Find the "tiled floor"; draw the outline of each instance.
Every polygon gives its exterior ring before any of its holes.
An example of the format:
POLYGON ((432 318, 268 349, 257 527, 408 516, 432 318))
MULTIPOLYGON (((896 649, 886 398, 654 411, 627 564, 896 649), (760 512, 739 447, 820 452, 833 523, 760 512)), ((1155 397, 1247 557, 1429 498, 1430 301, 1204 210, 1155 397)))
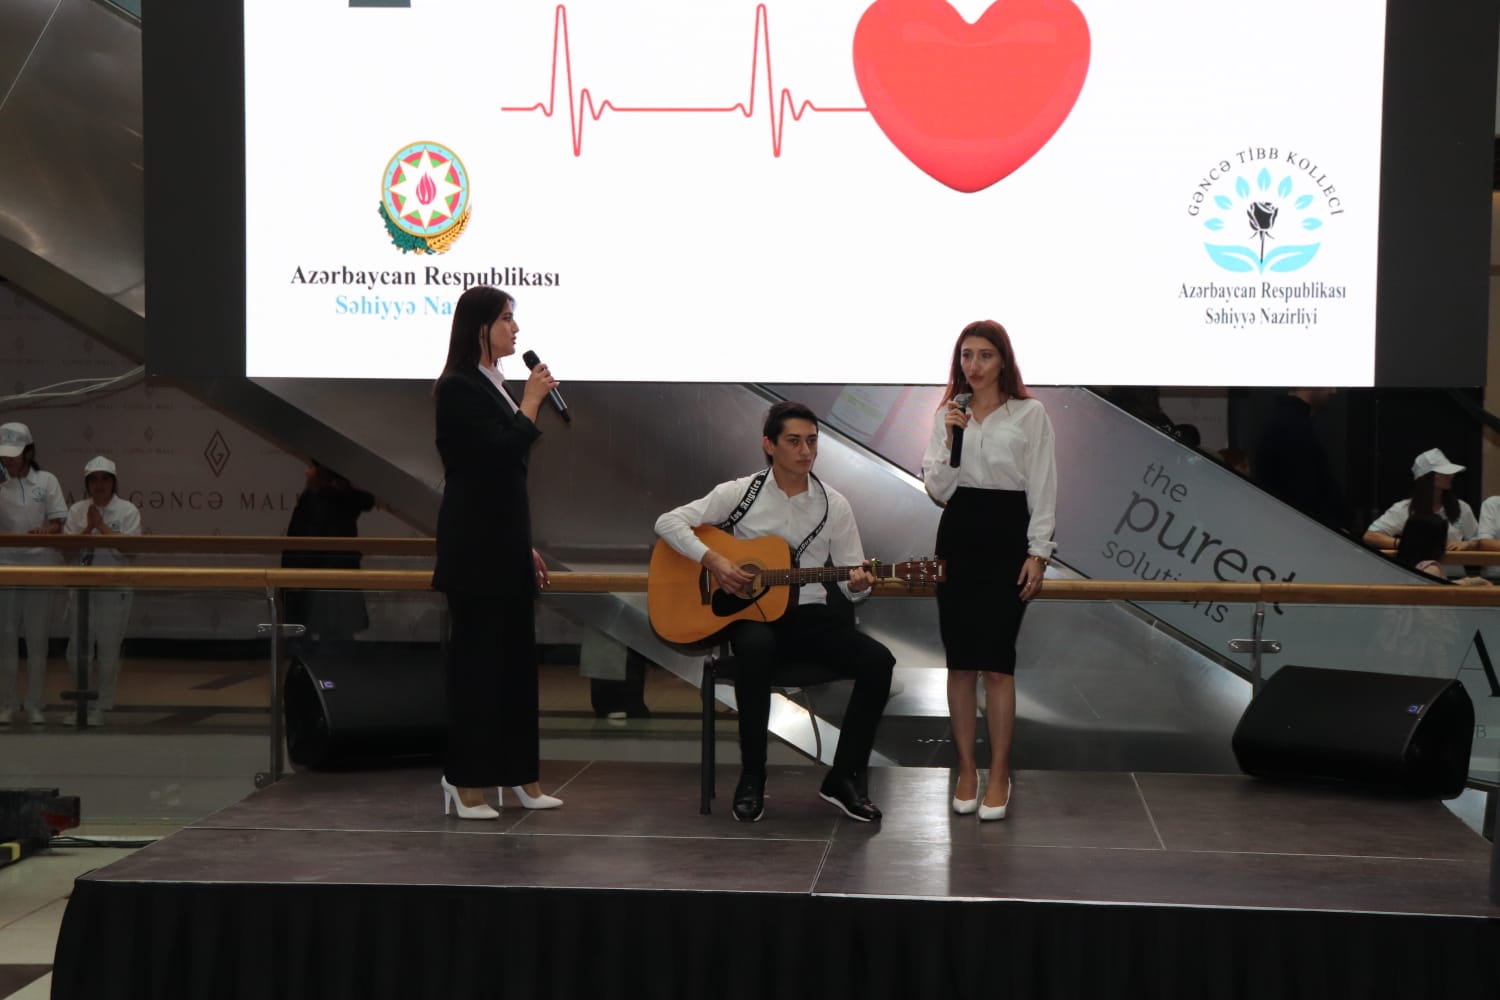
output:
MULTIPOLYGON (((127 847, 57 847, 0 869, 0 997, 4 1000, 44 1000, 50 995, 51 979, 50 971, 62 915, 76 877, 128 857, 136 851, 127 847)), ((162 837, 180 828, 178 823, 90 824, 69 833, 84 838, 98 838, 102 841, 140 841, 162 837)))

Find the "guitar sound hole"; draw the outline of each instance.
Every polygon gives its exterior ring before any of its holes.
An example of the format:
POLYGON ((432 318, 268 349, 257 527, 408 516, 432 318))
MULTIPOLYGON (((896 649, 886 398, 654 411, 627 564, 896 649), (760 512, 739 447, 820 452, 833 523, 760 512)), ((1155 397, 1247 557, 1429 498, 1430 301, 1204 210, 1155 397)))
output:
POLYGON ((710 599, 710 606, 715 615, 721 617, 731 617, 758 601, 770 589, 761 583, 762 567, 752 564, 744 564, 740 568, 754 576, 749 585, 748 596, 732 593, 716 588, 710 599))

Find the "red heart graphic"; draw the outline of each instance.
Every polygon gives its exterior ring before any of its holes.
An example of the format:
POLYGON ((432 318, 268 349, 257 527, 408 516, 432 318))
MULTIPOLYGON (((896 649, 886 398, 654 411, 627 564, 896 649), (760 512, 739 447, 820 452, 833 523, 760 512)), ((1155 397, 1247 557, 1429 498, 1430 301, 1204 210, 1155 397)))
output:
POLYGON ((997 0, 973 26, 967 23, 946 0, 875 0, 856 27, 853 49, 855 75, 869 112, 892 143, 920 169, 947 186, 963 192, 976 192, 1005 178, 1039 151, 1063 123, 1078 98, 1089 66, 1090 38, 1086 20, 1071 0, 997 0))

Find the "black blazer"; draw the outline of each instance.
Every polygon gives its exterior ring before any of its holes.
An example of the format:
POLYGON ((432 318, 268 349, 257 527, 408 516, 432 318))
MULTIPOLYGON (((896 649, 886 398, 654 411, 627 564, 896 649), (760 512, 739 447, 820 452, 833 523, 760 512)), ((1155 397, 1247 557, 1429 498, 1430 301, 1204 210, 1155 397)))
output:
POLYGON ((497 388, 476 369, 444 375, 435 388, 436 442, 445 470, 445 485, 436 529, 437 557, 432 586, 443 592, 471 592, 530 597, 536 593, 527 487, 529 450, 541 432, 522 412, 512 410, 497 388))

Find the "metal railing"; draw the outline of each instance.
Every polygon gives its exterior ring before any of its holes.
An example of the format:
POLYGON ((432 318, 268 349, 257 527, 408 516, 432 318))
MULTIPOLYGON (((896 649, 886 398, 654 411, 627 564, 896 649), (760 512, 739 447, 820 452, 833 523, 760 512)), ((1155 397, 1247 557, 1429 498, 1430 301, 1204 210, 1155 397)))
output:
MULTIPOLYGON (((301 625, 284 621, 284 593, 293 590, 334 590, 423 592, 431 590, 430 569, 320 569, 271 566, 203 567, 160 566, 0 565, 0 588, 35 588, 217 591, 236 590, 265 595, 266 615, 258 630, 271 638, 270 677, 271 744, 267 770, 256 777, 261 784, 277 781, 286 771, 281 698, 286 669, 283 640, 301 625)), ((1038 600, 1133 603, 1199 602, 1252 606, 1251 636, 1230 641, 1230 651, 1250 655, 1249 680, 1259 690, 1263 655, 1281 652, 1276 637, 1265 635, 1266 609, 1282 605, 1336 605, 1429 608, 1500 608, 1500 587, 1456 587, 1427 584, 1373 586, 1346 584, 1049 579, 1038 600)), ((201 536, 118 536, 0 535, 0 546, 46 546, 68 551, 107 547, 123 552, 277 555, 287 551, 355 551, 372 555, 428 556, 434 551, 432 539, 312 538, 201 536)), ((645 572, 556 572, 543 596, 587 594, 639 594, 648 590, 645 572)), ((63 694, 75 702, 80 729, 91 698, 86 612, 75 620, 77 650, 74 689, 63 694)), ((874 595, 884 597, 926 597, 934 593, 930 586, 884 581, 875 585, 874 595)), ((1500 553, 1450 553, 1463 562, 1480 555, 1500 562, 1500 553)))

